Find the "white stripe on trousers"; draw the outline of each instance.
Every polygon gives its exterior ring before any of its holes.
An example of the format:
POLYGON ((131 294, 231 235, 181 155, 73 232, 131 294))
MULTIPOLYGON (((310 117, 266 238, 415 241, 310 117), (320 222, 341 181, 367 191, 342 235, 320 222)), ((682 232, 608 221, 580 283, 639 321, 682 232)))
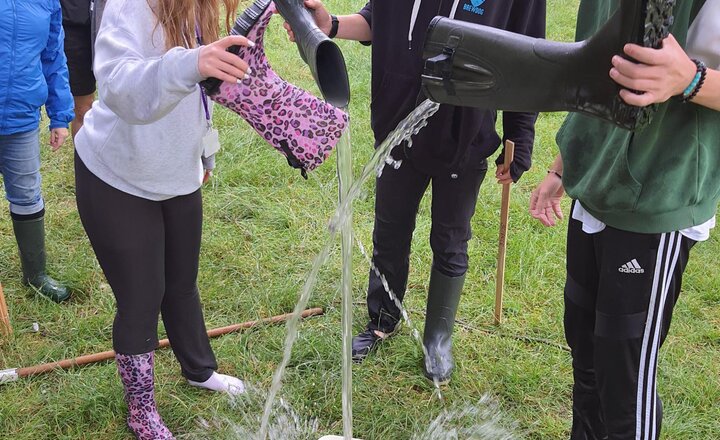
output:
POLYGON ((666 233, 661 234, 652 287, 640 358, 636 406, 636 440, 654 440, 657 418, 656 403, 656 385, 655 381, 657 354, 659 347, 660 331, 668 292, 678 258, 682 237, 681 233, 671 232, 669 238, 666 233), (663 270, 662 285, 660 281, 660 270, 663 270), (652 345, 649 346, 651 334, 652 332, 652 345), (645 412, 641 411, 645 402, 645 412), (650 362, 648 366, 648 353, 650 357, 650 362), (666 259, 663 265, 663 255, 666 259), (658 292, 660 286, 662 290, 658 292))
POLYGON ((665 272, 666 280, 663 287, 663 292, 659 310, 658 319, 656 323, 655 333, 650 362, 651 374, 649 377, 652 378, 652 389, 648 390, 648 400, 651 404, 652 414, 652 421, 650 421, 650 426, 651 434, 650 439, 654 439, 656 435, 657 423, 657 413, 656 409, 657 401, 656 383, 657 367, 657 358, 660 345, 660 334, 663 322, 666 301, 670 285, 673 277, 679 254, 683 237, 678 231, 676 234, 677 238, 674 249, 672 263, 668 268, 666 263, 666 270, 665 272))

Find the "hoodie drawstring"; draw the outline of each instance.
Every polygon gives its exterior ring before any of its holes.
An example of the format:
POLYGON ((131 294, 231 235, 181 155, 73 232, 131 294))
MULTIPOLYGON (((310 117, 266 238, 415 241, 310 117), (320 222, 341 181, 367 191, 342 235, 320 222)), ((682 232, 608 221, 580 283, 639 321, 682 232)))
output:
MULTIPOLYGON (((409 29, 408 36, 408 49, 412 49, 412 39, 414 28, 416 24, 417 18, 422 1, 423 0, 414 0, 413 8, 412 10, 409 29)), ((456 14, 458 5, 460 0, 454 0, 453 4, 449 18, 454 19, 456 14)))

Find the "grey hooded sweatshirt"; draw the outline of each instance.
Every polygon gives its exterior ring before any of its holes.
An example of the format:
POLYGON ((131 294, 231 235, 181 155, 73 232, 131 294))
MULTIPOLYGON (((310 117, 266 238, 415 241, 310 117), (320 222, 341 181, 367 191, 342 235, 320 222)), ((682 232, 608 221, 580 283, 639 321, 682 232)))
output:
POLYGON ((166 52, 162 27, 157 25, 154 13, 146 1, 117 0, 107 3, 95 46, 94 70, 98 83, 99 98, 85 117, 84 124, 75 141, 77 153, 90 171, 103 181, 117 189, 135 196, 157 201, 192 193, 201 186, 203 171, 201 157, 203 149, 202 139, 208 130, 198 82, 203 79, 198 70, 199 49, 173 48, 166 52))

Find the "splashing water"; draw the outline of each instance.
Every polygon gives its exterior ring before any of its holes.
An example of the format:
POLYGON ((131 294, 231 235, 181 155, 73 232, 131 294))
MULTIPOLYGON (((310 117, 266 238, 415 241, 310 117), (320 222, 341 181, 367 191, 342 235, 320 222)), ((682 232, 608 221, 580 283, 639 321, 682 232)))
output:
POLYGON ((267 394, 261 390, 246 383, 246 392, 241 395, 230 397, 230 406, 234 413, 233 417, 214 417, 210 420, 200 419, 196 431, 182 437, 194 440, 264 440, 268 438, 272 440, 298 440, 317 439, 318 423, 316 419, 307 420, 300 417, 290 404, 283 399, 279 399, 273 405, 272 411, 273 416, 268 425, 265 437, 255 431, 260 421, 264 402, 267 398, 267 394))
MULTIPOLYGON (((270 419, 272 415, 274 402, 282 386, 282 378, 291 358, 293 345, 297 338, 300 313, 306 308, 320 269, 327 260, 338 233, 351 218, 351 209, 353 201, 362 194, 364 183, 378 172, 378 166, 385 163, 393 147, 409 140, 427 125, 428 119, 439 110, 439 104, 426 100, 408 115, 375 151, 370 160, 364 167, 358 179, 352 183, 348 189, 343 200, 339 203, 329 227, 328 237, 322 249, 315 259, 310 272, 301 290, 301 294, 292 316, 287 322, 285 343, 283 357, 274 374, 272 384, 265 404, 258 437, 263 440, 267 438, 270 419)), ((348 333, 345 338, 350 339, 352 335, 348 333)))
MULTIPOLYGON (((444 410, 436 417, 421 432, 413 433, 409 440, 516 440, 523 437, 516 433, 517 425, 505 419, 498 407, 491 397, 485 395, 477 402, 452 410, 444 410)), ((246 385, 246 393, 229 398, 229 403, 234 415, 227 417, 216 416, 209 419, 199 419, 196 430, 177 438, 192 440, 265 440, 255 429, 261 416, 261 410, 267 395, 264 391, 252 386, 246 385)), ((267 436, 271 440, 315 440, 320 436, 318 420, 301 417, 289 403, 283 399, 278 399, 273 406, 273 416, 269 422, 267 436)))
POLYGON ((497 405, 489 396, 485 395, 476 404, 457 410, 446 410, 432 421, 425 432, 413 435, 412 440, 514 440, 520 438, 514 431, 516 427, 512 424, 508 427, 497 405))

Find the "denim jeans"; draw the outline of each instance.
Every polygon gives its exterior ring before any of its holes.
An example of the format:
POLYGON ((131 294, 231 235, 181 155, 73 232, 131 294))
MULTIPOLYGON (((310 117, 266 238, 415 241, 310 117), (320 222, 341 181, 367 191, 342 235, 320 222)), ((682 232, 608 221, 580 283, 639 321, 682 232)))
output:
POLYGON ((10 204, 11 212, 18 215, 32 215, 44 209, 44 202, 41 194, 40 151, 39 128, 32 131, 7 135, 0 135, 0 174, 2 174, 6 197, 10 204))

